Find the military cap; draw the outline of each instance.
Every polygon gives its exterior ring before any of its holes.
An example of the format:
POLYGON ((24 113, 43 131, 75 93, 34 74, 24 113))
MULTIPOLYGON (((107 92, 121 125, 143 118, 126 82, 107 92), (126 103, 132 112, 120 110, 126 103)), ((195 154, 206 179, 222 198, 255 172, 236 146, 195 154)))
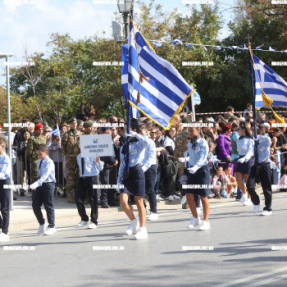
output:
POLYGON ((71 119, 70 117, 69 123, 77 121, 78 120, 74 117, 72 117, 71 119))
POLYGON ((192 123, 192 122, 191 118, 187 117, 186 117, 182 119, 182 123, 192 123))
POLYGON ((87 127, 92 127, 93 126, 93 122, 90 120, 86 120, 88 121, 85 121, 83 126, 84 128, 87 127))

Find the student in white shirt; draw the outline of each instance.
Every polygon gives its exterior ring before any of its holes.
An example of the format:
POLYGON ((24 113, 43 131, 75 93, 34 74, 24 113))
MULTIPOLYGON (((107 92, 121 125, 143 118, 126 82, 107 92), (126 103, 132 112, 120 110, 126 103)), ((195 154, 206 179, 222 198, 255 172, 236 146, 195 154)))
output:
POLYGON ((32 197, 32 205, 34 213, 40 225, 38 230, 38 234, 52 235, 56 233, 55 222, 54 202, 54 198, 55 182, 56 182, 55 175, 55 166, 53 161, 48 155, 48 149, 47 145, 41 144, 37 147, 36 152, 39 160, 37 162, 38 180, 29 186, 34 190, 32 197), (41 208, 43 203, 47 214, 48 225, 45 224, 45 220, 42 213, 41 208))

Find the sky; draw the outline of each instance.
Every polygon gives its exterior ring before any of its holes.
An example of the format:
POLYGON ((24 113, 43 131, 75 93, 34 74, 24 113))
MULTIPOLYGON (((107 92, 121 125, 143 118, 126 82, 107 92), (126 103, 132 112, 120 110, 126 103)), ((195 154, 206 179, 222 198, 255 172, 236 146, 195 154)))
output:
MULTIPOLYGON (((113 38, 111 24, 115 19, 114 12, 118 11, 116 0, 0 0, 0 44, 0 53, 11 53, 15 55, 9 60, 17 62, 23 61, 24 50, 27 49, 28 53, 38 52, 49 53, 49 48, 45 45, 50 39, 51 33, 58 33, 60 34, 69 33, 72 38, 76 40, 90 37, 96 35, 102 37, 113 38)), ((177 7, 179 13, 185 15, 187 10, 183 0, 155 0, 155 4, 161 4, 164 11, 170 11, 177 7)), ((225 37, 229 34, 227 23, 233 18, 232 9, 228 9, 221 14, 224 26, 220 33, 220 39, 225 37)), ((219 0, 220 12, 235 5, 236 0, 219 0)), ((4 69, 4 60, 0 60, 0 85, 5 84, 4 69)), ((135 11, 137 6, 135 3, 135 11)))

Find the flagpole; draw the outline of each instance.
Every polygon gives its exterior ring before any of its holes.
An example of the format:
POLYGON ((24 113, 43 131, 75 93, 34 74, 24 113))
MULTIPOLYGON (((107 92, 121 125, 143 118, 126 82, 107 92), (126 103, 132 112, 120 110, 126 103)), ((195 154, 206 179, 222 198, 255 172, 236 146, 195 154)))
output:
MULTIPOLYGON (((129 151, 130 137, 128 136, 126 140, 126 146, 127 144, 126 151, 125 164, 125 168, 124 177, 127 178, 129 177, 129 151)), ((128 99, 127 100, 127 134, 130 134, 130 128, 131 106, 128 99)), ((132 3, 129 14, 130 14, 129 21, 129 28, 131 24, 131 20, 133 16, 133 3, 132 3)), ((130 56, 129 45, 130 47, 130 39, 128 36, 128 34, 125 35, 128 40, 128 56, 130 56)), ((126 33, 128 33, 127 30, 126 33)))
MULTIPOLYGON (((249 34, 248 36, 248 41, 249 55, 250 73, 251 86, 252 100, 253 119, 254 123, 254 138, 258 137, 257 136, 256 121, 256 116, 255 101, 254 82, 253 64, 251 56, 251 44, 249 38, 249 34)), ((259 142, 255 141, 254 149, 255 161, 256 165, 258 163, 258 159, 257 148, 258 143, 259 142)))
POLYGON ((253 119, 254 121, 254 137, 258 136, 257 135, 256 124, 256 116, 255 101, 254 84, 254 77, 252 64, 251 55, 249 54, 250 71, 251 86, 252 100, 253 119))
POLYGON ((191 98, 192 113, 192 121, 195 122, 196 121, 195 112, 194 97, 194 93, 192 93, 191 98))

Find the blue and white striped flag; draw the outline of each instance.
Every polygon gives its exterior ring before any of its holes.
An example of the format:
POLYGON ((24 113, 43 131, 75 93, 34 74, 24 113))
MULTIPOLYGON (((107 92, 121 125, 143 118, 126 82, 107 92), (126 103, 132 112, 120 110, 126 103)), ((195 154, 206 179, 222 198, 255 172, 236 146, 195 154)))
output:
POLYGON ((55 129, 51 130, 51 134, 53 134, 57 136, 61 136, 61 133, 59 128, 58 125, 57 125, 55 129))
MULTIPOLYGON (((122 59, 123 65, 121 71, 121 80, 123 92, 125 100, 126 102, 128 98, 129 100, 128 89, 128 44, 124 44, 123 46, 122 44, 122 59)), ((134 107, 133 106, 130 110, 130 118, 138 118, 139 110, 138 110, 134 107)))
POLYGON ((195 91, 193 94, 194 105, 200 105, 201 103, 201 99, 199 94, 195 91))
POLYGON ((166 129, 170 127, 177 113, 179 113, 187 100, 195 90, 190 86, 173 66, 173 65, 157 55, 156 54, 149 43, 138 30, 130 19, 129 46, 128 84, 129 98, 129 103, 134 107, 135 107, 156 123, 166 129), (140 80, 142 79, 140 72, 145 77, 141 83, 140 80))
POLYGON ((266 95, 273 100, 272 106, 287 106, 287 85, 286 81, 275 72, 257 57, 253 54, 254 61, 255 83, 256 92, 255 103, 255 107, 264 107, 261 90, 261 86, 262 84, 262 87, 266 95), (258 79, 259 76, 259 81, 258 79))

